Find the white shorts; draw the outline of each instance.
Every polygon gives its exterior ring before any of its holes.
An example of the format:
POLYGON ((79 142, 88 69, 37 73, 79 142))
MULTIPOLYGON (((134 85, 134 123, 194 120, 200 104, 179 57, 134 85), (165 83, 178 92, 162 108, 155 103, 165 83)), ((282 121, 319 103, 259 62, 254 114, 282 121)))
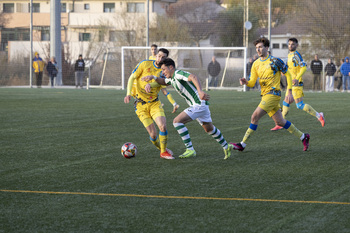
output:
POLYGON ((203 105, 197 105, 191 106, 185 109, 184 112, 193 120, 197 120, 202 126, 203 122, 212 122, 211 115, 209 108, 209 105, 207 105, 204 103, 201 104, 203 105))

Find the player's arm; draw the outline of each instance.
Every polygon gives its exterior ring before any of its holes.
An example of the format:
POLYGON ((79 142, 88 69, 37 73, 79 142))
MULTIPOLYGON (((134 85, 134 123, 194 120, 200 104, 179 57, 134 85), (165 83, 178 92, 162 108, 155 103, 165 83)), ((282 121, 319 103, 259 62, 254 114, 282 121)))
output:
POLYGON ((245 78, 241 78, 240 80, 240 84, 243 85, 247 85, 249 87, 254 87, 257 81, 258 77, 258 75, 255 67, 253 63, 253 65, 251 69, 251 73, 249 81, 245 78))
POLYGON ((303 66, 300 70, 298 74, 295 79, 297 79, 298 82, 300 82, 302 75, 307 71, 307 67, 305 66, 303 66))
POLYGON ((134 73, 132 74, 131 75, 128 80, 127 91, 127 93, 124 99, 124 103, 129 103, 131 98, 131 92, 134 81, 136 79, 136 75, 134 73))
POLYGON ((284 75, 286 76, 287 84, 287 90, 284 101, 288 103, 289 103, 289 104, 294 102, 294 99, 292 93, 292 76, 288 69, 284 75))
POLYGON ((193 83, 195 86, 198 92, 200 99, 208 101, 210 99, 210 95, 206 93, 203 91, 202 90, 201 84, 199 80, 196 75, 190 74, 188 78, 188 81, 193 83))

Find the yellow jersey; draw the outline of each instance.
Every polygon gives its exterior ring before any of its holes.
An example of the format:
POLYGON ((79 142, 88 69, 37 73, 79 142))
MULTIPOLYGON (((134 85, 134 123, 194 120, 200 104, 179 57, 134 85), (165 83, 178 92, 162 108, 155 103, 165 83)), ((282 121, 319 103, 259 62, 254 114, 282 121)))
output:
POLYGON ((134 87, 133 92, 136 92, 131 94, 133 94, 136 98, 141 99, 146 102, 151 102, 155 100, 158 96, 159 90, 160 92, 161 87, 151 88, 151 92, 147 93, 145 90, 145 86, 149 83, 155 82, 155 80, 154 79, 148 82, 140 80, 142 79, 140 78, 151 75, 159 77, 160 76, 161 68, 157 66, 156 67, 155 61, 151 60, 144 60, 137 65, 133 72, 134 77, 135 75, 134 87))
POLYGON ((287 61, 288 69, 291 74, 293 79, 298 79, 299 82, 303 82, 302 75, 305 71, 303 71, 303 67, 306 67, 307 65, 303 60, 303 59, 301 55, 298 51, 293 51, 295 52, 290 52, 288 55, 288 63, 287 61))
POLYGON ((156 56, 151 56, 153 55, 149 56, 149 60, 156 60, 156 56))
POLYGON ((280 63, 282 64, 278 67, 278 71, 274 71, 270 64, 274 61, 271 59, 277 59, 270 55, 265 59, 263 60, 260 58, 254 62, 252 66, 250 79, 248 82, 247 86, 250 87, 254 87, 254 86, 258 77, 261 88, 261 95, 263 96, 273 90, 278 91, 280 90, 280 86, 281 72, 286 73, 288 69, 288 68, 283 61, 279 59, 280 63))

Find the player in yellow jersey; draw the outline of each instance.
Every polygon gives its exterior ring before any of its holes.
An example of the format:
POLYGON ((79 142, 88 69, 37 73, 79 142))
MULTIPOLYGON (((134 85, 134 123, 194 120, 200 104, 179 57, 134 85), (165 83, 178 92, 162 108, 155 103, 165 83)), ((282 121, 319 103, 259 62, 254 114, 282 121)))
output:
POLYGON ((290 122, 284 119, 282 115, 279 102, 281 98, 280 82, 281 74, 282 73, 286 75, 288 86, 285 100, 291 103, 293 102, 292 87, 292 80, 290 72, 288 71, 288 67, 283 61, 268 54, 268 51, 270 43, 267 38, 261 37, 254 42, 259 59, 254 62, 251 71, 250 81, 248 81, 244 78, 240 78, 241 85, 247 85, 249 88, 254 86, 258 77, 261 88, 261 102, 251 116, 251 122, 249 127, 240 143, 232 143, 235 150, 243 151, 249 138, 250 138, 257 129, 260 118, 267 114, 274 120, 276 124, 288 130, 292 134, 300 138, 304 146, 304 151, 308 150, 310 135, 308 134, 304 134, 299 130, 290 122))
MULTIPOLYGON (((323 128, 325 124, 325 120, 324 115, 322 112, 319 113, 308 104, 303 103, 303 99, 304 95, 303 90, 303 81, 302 76, 307 69, 306 64, 303 59, 300 53, 296 50, 298 46, 298 40, 295 38, 290 38, 288 41, 288 47, 289 51, 287 64, 289 68, 288 69, 292 76, 293 84, 292 91, 293 97, 295 101, 297 109, 302 110, 315 117, 320 121, 323 128)), ((283 109, 282 114, 284 118, 285 118, 289 111, 289 108, 291 103, 287 101, 283 101, 283 109)), ((270 130, 274 131, 278 130, 283 128, 275 124, 275 127, 270 130)))
MULTIPOLYGON (((161 92, 166 96, 169 101, 173 106, 173 110, 172 113, 175 113, 179 107, 179 106, 176 102, 172 96, 168 91, 166 88, 166 86, 164 86, 161 88, 161 92)), ((149 60, 156 60, 156 56, 158 52, 158 46, 156 44, 152 44, 151 47, 151 51, 152 55, 150 57, 149 55, 149 60)), ((135 87, 136 89, 136 81, 134 81, 134 82, 131 93, 132 93, 132 96, 136 92, 135 87)), ((163 107, 163 104, 162 105, 163 107)))
POLYGON ((147 60, 140 62, 133 72, 129 78, 128 82, 127 93, 124 99, 124 103, 129 103, 131 98, 131 92, 133 85, 134 81, 136 81, 134 97, 135 97, 135 111, 138 117, 143 124, 150 136, 150 139, 155 146, 160 150, 160 157, 166 159, 174 159, 171 151, 167 147, 167 143, 168 135, 166 125, 166 120, 164 110, 158 97, 159 92, 161 87, 152 88, 150 93, 145 91, 145 85, 148 83, 140 79, 145 76, 152 75, 159 76, 161 70, 158 64, 169 54, 168 50, 161 48, 158 53, 155 61, 151 60, 147 60), (159 137, 155 126, 154 122, 156 123, 159 129, 159 137))

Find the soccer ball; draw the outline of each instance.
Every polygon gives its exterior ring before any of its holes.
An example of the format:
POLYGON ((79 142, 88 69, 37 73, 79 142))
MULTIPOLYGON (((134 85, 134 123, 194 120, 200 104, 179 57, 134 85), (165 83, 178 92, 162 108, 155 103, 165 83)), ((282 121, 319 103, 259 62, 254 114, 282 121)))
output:
POLYGON ((135 157, 137 153, 137 149, 136 145, 131 142, 128 142, 124 144, 121 149, 121 153, 125 158, 129 159, 135 157))

